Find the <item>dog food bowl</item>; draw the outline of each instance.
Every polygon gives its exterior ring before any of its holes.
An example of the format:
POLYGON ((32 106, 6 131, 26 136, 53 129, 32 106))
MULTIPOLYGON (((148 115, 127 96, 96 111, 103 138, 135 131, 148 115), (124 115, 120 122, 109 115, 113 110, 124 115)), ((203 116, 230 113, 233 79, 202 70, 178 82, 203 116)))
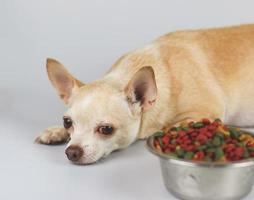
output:
POLYGON ((177 198, 185 200, 238 200, 246 196, 251 191, 254 181, 254 161, 249 159, 241 161, 224 163, 188 161, 186 160, 176 158, 159 152, 153 145, 154 136, 150 136, 147 140, 147 149, 159 158, 161 167, 163 180, 167 190, 177 198))

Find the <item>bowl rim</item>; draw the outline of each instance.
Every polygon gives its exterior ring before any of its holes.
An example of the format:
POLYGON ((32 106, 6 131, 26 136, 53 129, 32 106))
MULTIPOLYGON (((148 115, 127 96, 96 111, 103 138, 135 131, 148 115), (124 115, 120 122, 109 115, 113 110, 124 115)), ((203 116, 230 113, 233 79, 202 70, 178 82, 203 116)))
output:
POLYGON ((174 157, 163 153, 157 150, 153 145, 154 136, 152 135, 148 137, 146 141, 146 148, 153 154, 157 156, 161 159, 166 160, 171 163, 178 164, 178 165, 191 166, 207 167, 208 168, 212 167, 221 168, 221 167, 226 168, 246 167, 250 166, 254 166, 254 159, 252 158, 239 161, 227 162, 212 162, 198 161, 186 160, 174 157))

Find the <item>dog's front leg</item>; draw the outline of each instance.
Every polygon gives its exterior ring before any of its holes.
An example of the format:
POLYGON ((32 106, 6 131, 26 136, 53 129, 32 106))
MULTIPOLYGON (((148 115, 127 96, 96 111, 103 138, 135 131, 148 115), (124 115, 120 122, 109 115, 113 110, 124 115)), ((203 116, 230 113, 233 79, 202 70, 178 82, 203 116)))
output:
POLYGON ((60 126, 53 126, 55 127, 50 127, 42 131, 38 137, 36 138, 35 142, 37 143, 50 145, 64 143, 68 141, 70 137, 70 136, 66 129, 60 126))

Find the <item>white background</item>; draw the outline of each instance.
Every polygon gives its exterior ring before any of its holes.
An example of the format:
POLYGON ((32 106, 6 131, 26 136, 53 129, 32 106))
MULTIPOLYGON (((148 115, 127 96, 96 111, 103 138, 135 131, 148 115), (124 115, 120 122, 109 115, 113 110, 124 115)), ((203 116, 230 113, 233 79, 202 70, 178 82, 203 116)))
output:
MULTIPOLYGON (((96 0, 40 0, 0 0, 0 162, 0 199, 7 200, 19 199, 23 200, 66 199, 132 199, 174 199, 165 189, 162 182, 159 165, 157 158, 147 152, 143 142, 138 142, 126 150, 114 153, 103 161, 95 165, 83 166, 76 166, 69 163, 64 154, 64 146, 47 146, 37 145, 32 142, 43 128, 56 124, 61 124, 64 107, 51 86, 46 76, 45 63, 46 56, 56 58, 66 65, 71 72, 80 79, 87 83, 100 77, 111 65, 114 61, 124 53, 133 49, 140 47, 164 33, 180 29, 199 28, 230 25, 254 22, 253 1, 215 0, 211 1, 197 0, 141 0, 137 1, 117 0, 100 1, 96 0)), ((254 196, 253 192, 247 199, 252 200, 254 196)))

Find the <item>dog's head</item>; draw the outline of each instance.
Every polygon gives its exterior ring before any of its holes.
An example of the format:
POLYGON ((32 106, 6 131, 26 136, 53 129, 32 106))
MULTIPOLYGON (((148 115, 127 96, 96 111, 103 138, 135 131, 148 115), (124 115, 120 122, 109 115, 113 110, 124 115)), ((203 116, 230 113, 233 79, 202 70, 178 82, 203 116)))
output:
MULTIPOLYGON (((121 88, 116 84, 109 81, 96 81, 90 84, 84 84, 75 78, 66 70, 62 64, 52 59, 47 59, 47 70, 49 78, 51 82, 58 92, 60 98, 64 101, 68 108, 67 112, 63 115, 63 124, 70 134, 70 140, 66 149, 66 153, 68 158, 75 163, 80 164, 85 164, 92 163, 105 156, 117 149, 125 148, 137 139, 138 134, 141 123, 141 119, 142 113, 149 109, 155 102, 157 91, 153 69, 150 67, 143 67, 131 78, 124 88, 121 88)), ((121 81, 120 76, 118 81, 121 81)))

